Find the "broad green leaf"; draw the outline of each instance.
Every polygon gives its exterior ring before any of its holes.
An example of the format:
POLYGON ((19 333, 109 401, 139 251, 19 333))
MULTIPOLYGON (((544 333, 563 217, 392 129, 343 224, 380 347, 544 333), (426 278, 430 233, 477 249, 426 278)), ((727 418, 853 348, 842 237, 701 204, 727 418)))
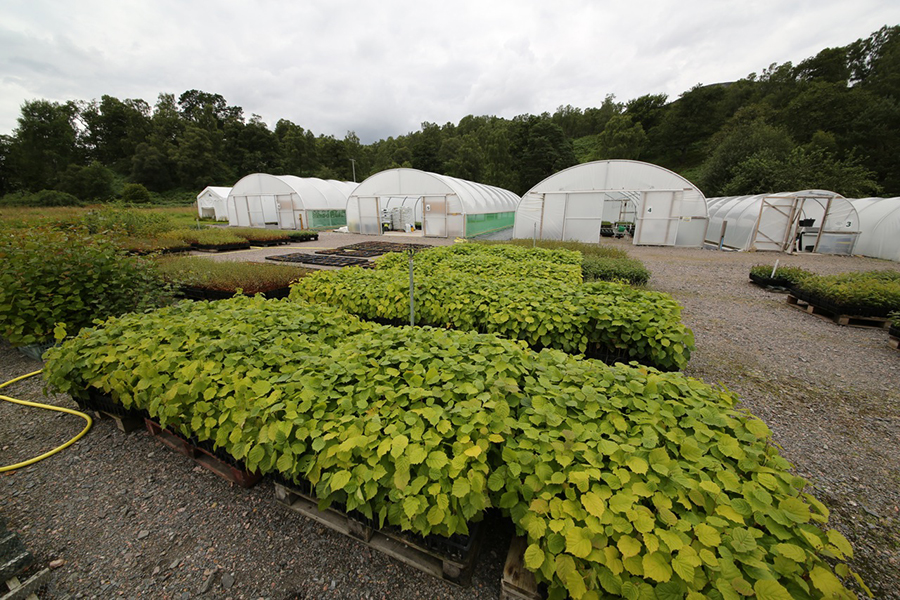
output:
POLYGON ((667 556, 660 552, 654 552, 643 556, 642 561, 644 576, 659 582, 665 582, 670 580, 672 575, 672 569, 669 565, 669 560, 667 556))
POLYGON ((774 580, 768 579, 756 581, 753 586, 754 591, 758 600, 793 600, 792 596, 781 584, 774 580))
POLYGON ((330 487, 334 491, 341 490, 351 481, 351 472, 344 470, 334 472, 329 482, 330 487))
POLYGON ((592 492, 589 492, 582 495, 581 500, 583 505, 587 512, 596 517, 601 518, 605 512, 606 506, 603 500, 596 494, 592 492))
POLYGON ((616 545, 624 558, 626 558, 637 555, 641 551, 642 545, 641 543, 632 537, 627 535, 623 535, 618 540, 616 545))
POLYGON ((544 561, 545 557, 544 553, 537 544, 530 544, 525 551, 524 558, 526 567, 532 571, 538 571, 541 567, 544 561))
POLYGON ((805 523, 809 521, 810 517, 809 507, 800 499, 793 497, 789 497, 779 501, 779 509, 783 511, 787 517, 796 523, 805 523))

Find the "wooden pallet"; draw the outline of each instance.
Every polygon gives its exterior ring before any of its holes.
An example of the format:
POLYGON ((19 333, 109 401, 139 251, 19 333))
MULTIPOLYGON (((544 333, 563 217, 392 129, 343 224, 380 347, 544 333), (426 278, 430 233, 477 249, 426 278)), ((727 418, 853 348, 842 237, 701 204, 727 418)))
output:
POLYGON ((503 571, 500 600, 542 600, 543 596, 540 592, 533 574, 524 566, 524 555, 527 545, 527 539, 522 536, 513 536, 510 545, 503 571))
POLYGON ((115 423, 118 429, 126 434, 136 430, 144 426, 144 420, 140 417, 116 415, 102 410, 89 410, 98 419, 112 419, 115 423))
POLYGON ((333 509, 318 511, 318 500, 312 496, 276 483, 275 488, 276 500, 291 509, 335 531, 359 541, 376 550, 425 573, 461 587, 470 585, 476 557, 479 549, 481 536, 477 534, 469 554, 461 561, 452 558, 422 547, 407 539, 390 531, 369 527, 350 518, 343 512, 333 509))
POLYGON ((790 293, 787 298, 788 305, 792 307, 812 315, 844 326, 864 328, 880 328, 885 329, 889 328, 891 322, 889 319, 880 317, 868 317, 840 314, 828 310, 805 301, 801 300, 790 293))
POLYGON ((892 348, 900 350, 900 338, 892 336, 890 336, 889 339, 889 344, 892 348))
POLYGON ((157 440, 176 451, 192 459, 199 465, 207 469, 226 480, 245 488, 251 488, 263 478, 258 472, 252 473, 225 462, 213 454, 202 448, 196 446, 167 430, 162 428, 155 422, 149 419, 145 419, 145 423, 148 430, 157 440))
POLYGON ((45 568, 23 582, 19 581, 18 577, 13 577, 7 580, 5 584, 7 589, 5 592, 0 587, 0 600, 38 600, 36 593, 40 588, 48 583, 50 578, 50 570, 45 568))

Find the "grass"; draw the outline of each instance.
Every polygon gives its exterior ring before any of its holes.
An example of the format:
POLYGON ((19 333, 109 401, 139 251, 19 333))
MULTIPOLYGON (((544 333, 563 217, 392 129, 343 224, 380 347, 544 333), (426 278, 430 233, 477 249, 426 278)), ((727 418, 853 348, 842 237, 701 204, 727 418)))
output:
POLYGON ((169 282, 176 285, 219 291, 233 292, 240 288, 245 294, 261 293, 285 287, 314 271, 306 268, 283 265, 212 260, 200 257, 179 257, 177 258, 163 258, 159 260, 160 271, 169 282))

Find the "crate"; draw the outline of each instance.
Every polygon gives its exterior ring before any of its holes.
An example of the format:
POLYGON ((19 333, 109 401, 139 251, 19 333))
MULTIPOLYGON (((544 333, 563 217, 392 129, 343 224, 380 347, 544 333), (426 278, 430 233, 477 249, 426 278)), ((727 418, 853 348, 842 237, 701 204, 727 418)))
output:
POLYGON ((788 305, 809 314, 838 324, 844 326, 864 328, 873 328, 886 329, 890 327, 890 320, 883 317, 865 316, 841 314, 834 310, 815 304, 811 301, 805 300, 792 293, 787 298, 788 305))
POLYGON ((501 600, 542 600, 545 596, 540 589, 533 574, 524 565, 524 554, 527 547, 527 539, 522 536, 513 536, 511 540, 503 571, 501 582, 501 600))
POLYGON ((275 493, 278 502, 332 530, 352 538, 378 551, 430 575, 456 585, 469 586, 480 546, 482 529, 474 524, 464 553, 444 552, 434 549, 440 545, 430 538, 440 536, 419 537, 388 527, 379 529, 374 522, 333 508, 323 511, 318 511, 318 501, 311 491, 306 491, 276 482, 275 493), (429 540, 426 544, 421 540, 429 540))

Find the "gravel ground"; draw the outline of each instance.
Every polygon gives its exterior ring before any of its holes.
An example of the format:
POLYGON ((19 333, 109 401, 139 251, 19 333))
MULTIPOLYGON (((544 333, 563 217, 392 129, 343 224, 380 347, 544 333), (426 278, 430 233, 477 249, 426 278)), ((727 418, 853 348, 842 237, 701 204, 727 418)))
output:
MULTIPOLYGON (((122 434, 111 421, 102 420, 75 446, 34 466, 0 476, 0 512, 42 564, 61 559, 44 597, 117 598, 497 598, 503 560, 511 531, 506 523, 490 520, 471 588, 463 589, 436 580, 275 504, 272 484, 267 481, 248 491, 229 484, 153 440, 145 431, 122 434)), ((773 261, 776 256, 694 250, 627 246, 654 273, 649 287, 670 293, 684 305, 684 322, 694 330, 697 347, 686 373, 712 383, 720 383, 740 395, 744 406, 765 420, 797 472, 814 483, 816 495, 832 509, 831 525, 844 532, 857 551, 853 566, 861 572, 877 598, 900 598, 900 388, 900 352, 887 347, 887 331, 841 327, 790 308, 782 295, 767 292, 747 282, 751 265, 773 261)), ((38 454, 80 431, 83 422, 79 418, 0 403, 0 464, 9 464, 38 454)), ((798 265, 823 274, 878 268, 900 270, 900 265, 871 259, 821 256, 779 256, 782 264, 798 265)), ((35 370, 42 364, 23 357, 4 343, 0 347, 0 381, 35 370)), ((348 234, 323 234, 319 241, 296 245, 306 251, 372 239, 348 234)), ((3 391, 23 399, 42 401, 41 380, 35 377, 3 391)), ((263 260, 265 255, 298 251, 279 248, 210 255, 217 260, 263 260)), ((49 403, 74 407, 68 396, 53 396, 49 403)))

